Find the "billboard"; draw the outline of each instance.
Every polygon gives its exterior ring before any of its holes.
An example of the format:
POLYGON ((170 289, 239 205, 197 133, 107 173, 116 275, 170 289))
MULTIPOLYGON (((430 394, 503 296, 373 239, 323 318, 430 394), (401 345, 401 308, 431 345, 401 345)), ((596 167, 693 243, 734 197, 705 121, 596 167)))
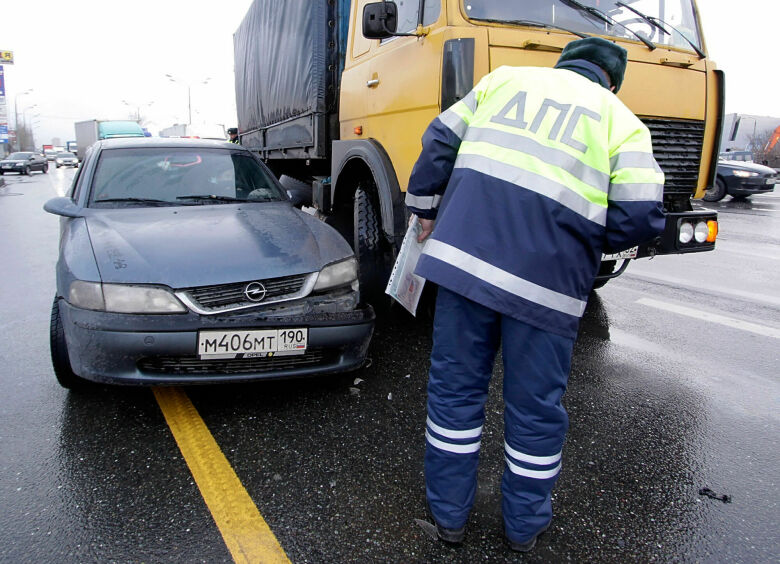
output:
POLYGON ((4 50, 0 50, 0 64, 14 64, 13 51, 4 50))

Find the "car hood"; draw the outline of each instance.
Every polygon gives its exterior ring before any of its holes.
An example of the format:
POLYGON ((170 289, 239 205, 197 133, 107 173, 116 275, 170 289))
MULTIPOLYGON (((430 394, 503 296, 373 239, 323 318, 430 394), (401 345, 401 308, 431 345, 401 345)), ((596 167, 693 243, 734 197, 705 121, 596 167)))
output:
POLYGON ((770 167, 758 164, 741 161, 722 160, 718 162, 718 166, 724 166, 731 169, 738 170, 744 170, 758 173, 764 175, 772 175, 776 174, 776 171, 770 167))
POLYGON ((352 256, 352 251, 346 242, 335 230, 309 215, 294 208, 287 202, 205 205, 180 207, 136 207, 117 209, 91 209, 87 219, 89 235, 102 282, 110 283, 162 284, 174 289, 254 280, 314 272, 328 264, 352 256))
POLYGON ((0 160, 0 164, 21 164, 29 161, 24 160, 22 160, 12 159, 14 160, 6 159, 2 159, 4 160, 0 160))

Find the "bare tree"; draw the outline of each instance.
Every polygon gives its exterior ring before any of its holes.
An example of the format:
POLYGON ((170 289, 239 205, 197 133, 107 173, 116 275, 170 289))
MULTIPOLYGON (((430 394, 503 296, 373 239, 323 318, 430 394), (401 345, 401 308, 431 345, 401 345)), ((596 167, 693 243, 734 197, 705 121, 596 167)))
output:
POLYGON ((776 132, 780 134, 780 126, 776 129, 768 129, 750 136, 749 139, 748 148, 753 154, 754 161, 768 166, 775 167, 780 166, 780 143, 775 138, 776 132))

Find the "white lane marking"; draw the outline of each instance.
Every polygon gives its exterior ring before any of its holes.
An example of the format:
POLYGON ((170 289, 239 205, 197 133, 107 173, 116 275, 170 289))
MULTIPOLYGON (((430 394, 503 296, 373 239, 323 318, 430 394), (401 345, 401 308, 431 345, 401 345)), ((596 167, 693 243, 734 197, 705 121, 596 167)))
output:
POLYGON ((646 298, 640 298, 637 303, 651 307, 690 317, 701 320, 715 323, 737 329, 754 333, 763 336, 780 339, 780 329, 757 324, 729 317, 679 305, 646 298))
POLYGON ((642 279, 648 281, 668 284, 677 287, 693 290, 699 292, 703 291, 714 294, 735 297, 753 302, 758 302, 774 306, 780 306, 780 297, 752 292, 732 289, 728 289, 711 286, 704 284, 696 284, 684 281, 684 280, 657 274, 649 274, 629 271, 624 274, 625 277, 642 279))

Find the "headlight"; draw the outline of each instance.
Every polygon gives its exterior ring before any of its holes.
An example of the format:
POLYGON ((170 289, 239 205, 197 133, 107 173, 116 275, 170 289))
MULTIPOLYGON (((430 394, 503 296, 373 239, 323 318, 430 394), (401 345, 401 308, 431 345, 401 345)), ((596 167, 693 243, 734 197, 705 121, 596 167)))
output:
POLYGON ((57 163, 62 164, 63 160, 61 159, 56 159, 56 161, 57 163))
POLYGON ((349 259, 324 267, 320 272, 314 286, 313 291, 319 291, 346 285, 349 284, 357 279, 357 263, 355 258, 349 258, 349 259))
POLYGON ((679 232, 679 241, 683 244, 687 244, 693 239, 694 235, 694 228, 692 224, 687 222, 685 222, 680 225, 679 232))
POLYGON ((86 309, 119 313, 141 313, 150 314, 181 313, 186 312, 186 308, 172 293, 164 289, 150 286, 137 286, 117 284, 102 284, 93 282, 75 281, 70 285, 69 302, 74 306, 86 309))
POLYGON ((734 170, 733 173, 735 176, 744 178, 758 176, 758 173, 754 172, 747 171, 741 170, 734 170))
POLYGON ((699 221, 696 225, 694 231, 694 236, 697 243, 702 243, 708 240, 709 234, 709 228, 707 222, 703 221, 699 221))

